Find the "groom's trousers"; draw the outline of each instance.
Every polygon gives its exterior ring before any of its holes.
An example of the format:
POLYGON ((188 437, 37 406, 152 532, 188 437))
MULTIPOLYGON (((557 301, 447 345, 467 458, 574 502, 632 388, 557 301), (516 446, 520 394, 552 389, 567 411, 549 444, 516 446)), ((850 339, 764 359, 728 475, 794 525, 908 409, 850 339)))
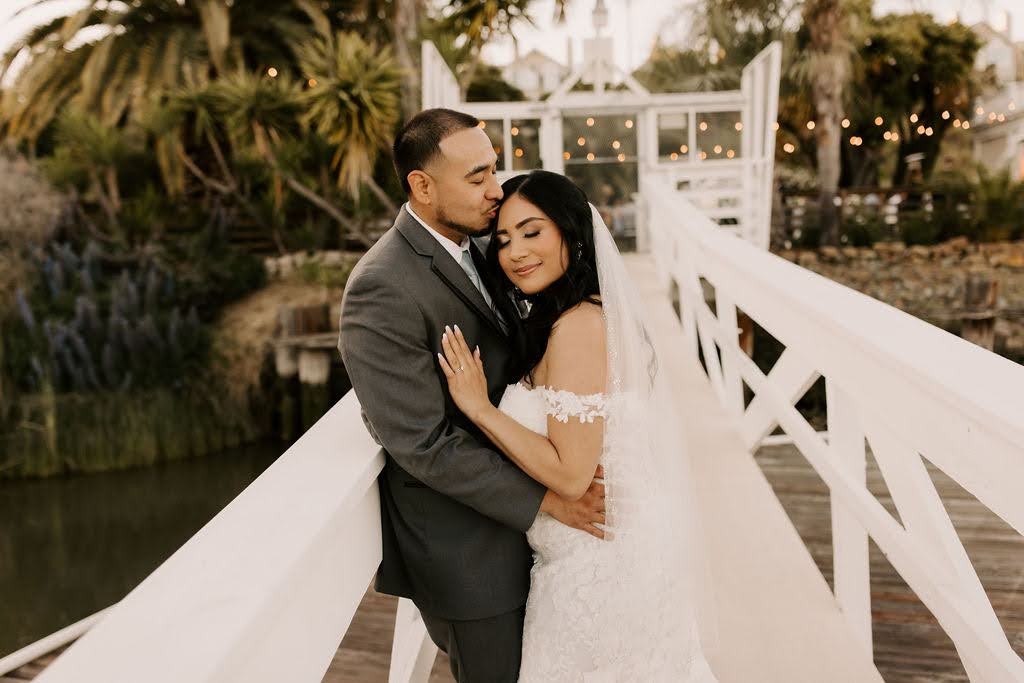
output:
POLYGON ((421 612, 428 633, 435 644, 448 655, 453 676, 458 683, 516 683, 520 667, 525 606, 510 612, 492 617, 477 620, 453 621, 431 616, 421 612))

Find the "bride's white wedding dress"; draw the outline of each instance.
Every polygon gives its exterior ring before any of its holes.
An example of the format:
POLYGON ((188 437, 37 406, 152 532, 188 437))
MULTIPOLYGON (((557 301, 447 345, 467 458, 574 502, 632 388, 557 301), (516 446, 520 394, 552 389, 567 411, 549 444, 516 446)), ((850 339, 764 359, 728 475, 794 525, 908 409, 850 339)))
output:
MULTIPOLYGON (((642 478, 658 475, 649 471, 648 459, 635 457, 637 438, 632 449, 627 430, 612 427, 605 430, 605 441, 600 461, 605 470, 607 519, 613 539, 604 541, 562 524, 541 512, 526 535, 535 555, 525 619, 520 683, 677 682, 709 683, 716 680, 704 658, 695 635, 695 617, 672 560, 668 544, 654 530, 665 529, 665 520, 652 518, 660 507, 645 498, 650 490, 642 478)), ((615 424, 632 423, 624 413, 641 404, 602 394, 584 396, 545 387, 530 388, 520 382, 507 388, 498 408, 528 428, 546 437, 548 414, 558 420, 608 418, 615 424)))

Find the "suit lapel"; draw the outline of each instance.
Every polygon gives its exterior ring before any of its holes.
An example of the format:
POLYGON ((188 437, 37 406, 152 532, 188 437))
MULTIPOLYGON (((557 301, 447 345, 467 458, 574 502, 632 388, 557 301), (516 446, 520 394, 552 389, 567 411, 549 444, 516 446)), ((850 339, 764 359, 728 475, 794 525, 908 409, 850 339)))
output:
POLYGON ((431 269, 461 300, 502 334, 507 334, 495 314, 487 304, 481 293, 473 284, 464 270, 425 228, 416 221, 403 207, 394 225, 419 255, 431 257, 431 269))

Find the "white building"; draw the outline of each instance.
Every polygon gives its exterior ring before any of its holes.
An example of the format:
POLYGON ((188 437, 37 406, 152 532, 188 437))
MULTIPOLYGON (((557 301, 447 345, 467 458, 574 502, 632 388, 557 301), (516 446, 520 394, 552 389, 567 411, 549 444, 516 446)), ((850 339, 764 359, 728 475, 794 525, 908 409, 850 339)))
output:
POLYGON ((1024 180, 1024 81, 1015 81, 1007 84, 1001 91, 990 97, 979 100, 976 105, 974 118, 972 122, 974 157, 991 171, 998 172, 1008 168, 1013 179, 1024 180))
POLYGON ((534 100, 539 99, 542 94, 552 92, 571 73, 569 68, 535 48, 525 55, 517 58, 502 69, 502 76, 506 81, 520 89, 530 99, 534 100))
POLYGON ((1007 28, 1004 32, 997 29, 987 22, 977 23, 970 28, 981 38, 983 44, 976 57, 975 65, 977 69, 984 70, 991 66, 994 70, 1000 83, 1009 83, 1020 79, 1021 75, 1020 71, 1024 66, 1022 62, 1021 45, 1016 43, 1012 39, 1007 20, 1007 28))

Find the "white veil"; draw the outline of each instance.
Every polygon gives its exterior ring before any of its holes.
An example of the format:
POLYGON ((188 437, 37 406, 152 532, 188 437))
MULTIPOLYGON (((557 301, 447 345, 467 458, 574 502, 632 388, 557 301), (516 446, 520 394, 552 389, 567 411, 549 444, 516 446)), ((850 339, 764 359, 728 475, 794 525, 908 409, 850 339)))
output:
MULTIPOLYGON (((641 573, 651 586, 638 587, 639 581, 631 581, 629 590, 638 592, 627 601, 639 610, 654 610, 652 622, 644 631, 665 639, 660 644, 672 658, 663 665, 680 674, 678 680, 715 681, 703 655, 703 647, 713 648, 717 635, 711 599, 698 599, 712 586, 703 551, 703 535, 693 481, 668 374, 659 363, 659 348, 650 330, 644 302, 626 269, 626 265, 599 211, 591 204, 597 267, 606 329, 610 412, 605 424, 607 507, 612 546, 621 544, 614 554, 617 575, 641 573), (698 620, 703 626, 703 640, 697 632, 698 620)), ((620 622, 605 624, 612 631, 624 627, 620 622)), ((616 618, 612 609, 608 621, 616 618)))

